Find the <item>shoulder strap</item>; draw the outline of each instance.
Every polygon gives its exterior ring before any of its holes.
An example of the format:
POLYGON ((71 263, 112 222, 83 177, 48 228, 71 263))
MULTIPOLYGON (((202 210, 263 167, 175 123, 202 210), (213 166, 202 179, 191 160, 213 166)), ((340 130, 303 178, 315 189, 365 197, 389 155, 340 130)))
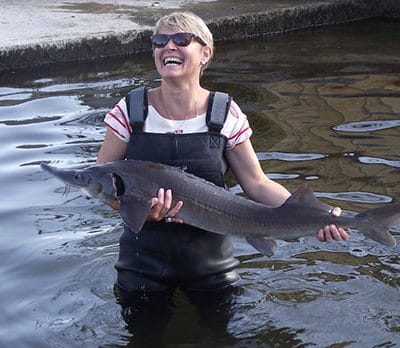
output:
POLYGON ((148 112, 147 91, 147 87, 143 86, 137 88, 130 91, 126 96, 126 100, 129 120, 133 131, 137 131, 141 132, 143 130, 144 122, 147 116, 148 112))
POLYGON ((227 93, 219 92, 211 92, 209 100, 208 108, 206 118, 207 125, 210 132, 220 133, 221 129, 222 129, 229 111, 231 100, 232 99, 227 93))

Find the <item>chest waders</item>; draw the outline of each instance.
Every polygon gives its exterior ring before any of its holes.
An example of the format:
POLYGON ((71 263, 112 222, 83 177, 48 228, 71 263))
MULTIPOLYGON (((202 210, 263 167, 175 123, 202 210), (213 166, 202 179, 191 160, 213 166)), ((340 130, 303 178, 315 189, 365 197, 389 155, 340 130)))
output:
MULTIPOLYGON (((137 235, 126 226, 120 240, 120 250, 119 259, 115 266, 118 271, 118 285, 129 292, 144 289, 148 291, 159 291, 179 287, 190 290, 214 290, 226 287, 239 279, 238 274, 233 269, 239 263, 233 256, 233 245, 230 237, 213 233, 184 224, 157 222, 146 222, 142 230, 137 235)), ((224 155, 226 137, 220 133, 228 113, 231 99, 226 93, 214 92, 210 94, 206 120, 209 132, 188 134, 163 134, 143 132, 144 121, 147 115, 147 89, 142 87, 129 92, 126 98, 130 122, 133 130, 128 146, 127 159, 145 160, 180 167, 191 173, 225 187, 224 176, 228 168, 224 155)))

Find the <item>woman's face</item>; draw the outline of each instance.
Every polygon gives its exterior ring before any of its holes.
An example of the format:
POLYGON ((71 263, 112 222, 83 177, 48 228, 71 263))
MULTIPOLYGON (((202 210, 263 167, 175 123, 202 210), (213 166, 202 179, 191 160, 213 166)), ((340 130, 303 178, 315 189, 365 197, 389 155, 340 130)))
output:
MULTIPOLYGON (((190 44, 186 46, 180 46, 175 44, 171 38, 165 46, 160 48, 157 47, 153 47, 154 59, 157 70, 163 79, 182 78, 195 78, 199 79, 200 77, 201 65, 210 59, 212 51, 210 47, 204 46, 193 37, 190 44)), ((162 27, 157 34, 175 34, 176 31, 169 27, 162 27)))

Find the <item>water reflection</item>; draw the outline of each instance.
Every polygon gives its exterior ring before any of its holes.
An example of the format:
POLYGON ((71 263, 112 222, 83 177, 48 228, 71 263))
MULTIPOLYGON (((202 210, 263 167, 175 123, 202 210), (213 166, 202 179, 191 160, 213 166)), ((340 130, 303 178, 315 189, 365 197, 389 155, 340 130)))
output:
POLYGON ((388 203, 392 201, 392 198, 388 196, 375 194, 368 192, 338 192, 332 193, 325 192, 317 194, 318 197, 322 197, 345 201, 358 202, 373 204, 388 203))
MULTIPOLYGON (((43 69, 0 76, 0 146, 1 220, 0 251, 3 263, 0 267, 1 291, 0 346, 83 346, 126 347, 135 345, 135 332, 127 328, 112 289, 115 276, 114 266, 122 224, 116 213, 94 201, 81 198, 76 189, 63 196, 65 186, 41 172, 38 165, 41 161, 50 161, 59 166, 85 165, 94 161, 104 134, 103 117, 118 99, 133 87, 140 84, 154 85, 158 83, 150 57, 144 56, 75 67, 60 67, 53 72, 43 69)), ((307 181, 319 197, 334 205, 341 205, 348 213, 399 200, 399 82, 400 48, 392 43, 400 41, 398 24, 377 22, 230 44, 218 44, 216 59, 205 76, 205 84, 212 89, 224 90, 232 94, 248 115, 255 132, 253 138, 258 156, 266 173, 292 189, 307 181)), ((235 252, 241 263, 239 269, 242 279, 228 307, 230 316, 224 328, 209 330, 186 297, 178 292, 174 298, 173 315, 160 340, 164 346, 219 347, 267 346, 280 347, 352 347, 395 346, 400 344, 399 279, 399 247, 388 249, 354 232, 349 243, 323 244, 312 238, 278 242, 278 252, 270 259, 263 257, 241 240, 235 240, 235 252)), ((392 229, 398 240, 400 225, 392 229)))
POLYGON ((370 121, 350 122, 350 123, 339 125, 332 128, 337 131, 352 132, 371 132, 400 126, 400 120, 386 120, 376 121, 372 120, 370 121))
POLYGON ((395 167, 399 168, 400 166, 400 161, 394 161, 388 160, 381 158, 372 157, 366 156, 361 156, 357 159, 362 163, 371 164, 381 164, 386 165, 390 167, 395 167))

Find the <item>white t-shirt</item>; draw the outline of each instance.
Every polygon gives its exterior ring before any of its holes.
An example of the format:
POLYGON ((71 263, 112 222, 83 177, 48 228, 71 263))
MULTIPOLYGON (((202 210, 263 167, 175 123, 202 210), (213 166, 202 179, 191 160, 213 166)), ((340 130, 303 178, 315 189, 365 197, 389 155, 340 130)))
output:
MULTIPOLYGON (((196 117, 183 120, 173 120, 165 118, 151 105, 148 105, 148 113, 144 125, 144 132, 166 134, 164 133, 182 134, 207 132, 208 128, 206 124, 206 113, 201 114, 196 117)), ((236 103, 232 100, 225 124, 220 132, 227 137, 227 143, 226 148, 231 149, 237 145, 249 139, 252 134, 252 130, 249 125, 247 118, 236 103)), ((132 131, 129 121, 125 97, 119 101, 111 111, 107 113, 104 122, 114 133, 118 138, 125 142, 129 142, 132 131)))

